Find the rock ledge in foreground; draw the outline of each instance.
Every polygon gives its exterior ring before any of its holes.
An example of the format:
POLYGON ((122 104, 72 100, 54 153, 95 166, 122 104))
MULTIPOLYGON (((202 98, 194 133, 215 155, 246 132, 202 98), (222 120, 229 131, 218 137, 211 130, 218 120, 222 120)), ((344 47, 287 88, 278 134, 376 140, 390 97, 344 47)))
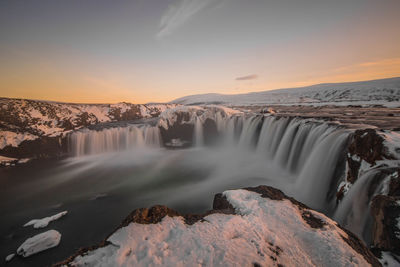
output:
POLYGON ((370 251, 356 236, 340 227, 333 221, 322 214, 312 210, 303 204, 287 196, 279 190, 268 186, 257 187, 226 191, 215 196, 212 210, 200 215, 181 215, 168 207, 162 206, 134 210, 110 236, 99 245, 81 250, 65 261, 55 266, 112 266, 119 265, 130 266, 203 264, 201 265, 278 266, 382 266, 370 251))

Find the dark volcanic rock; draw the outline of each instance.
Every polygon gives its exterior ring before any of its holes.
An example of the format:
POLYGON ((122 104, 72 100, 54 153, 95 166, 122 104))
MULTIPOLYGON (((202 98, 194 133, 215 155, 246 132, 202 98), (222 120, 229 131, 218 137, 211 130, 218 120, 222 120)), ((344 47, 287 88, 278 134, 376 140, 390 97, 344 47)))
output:
POLYGON ((366 129, 362 130, 356 130, 352 136, 348 149, 350 156, 347 157, 348 169, 347 178, 347 182, 354 183, 358 178, 362 159, 373 166, 374 166, 378 160, 382 160, 385 158, 392 158, 387 152, 385 147, 383 144, 384 139, 373 129, 366 129))
POLYGON ((194 126, 191 124, 175 124, 166 129, 162 127, 159 128, 163 143, 163 144, 167 146, 166 144, 171 142, 174 139, 178 139, 183 141, 184 143, 189 145, 192 144, 194 126))
MULTIPOLYGON (((184 111, 176 111, 177 120, 172 124, 168 123, 168 128, 160 127, 159 126, 162 139, 164 145, 168 147, 168 144, 174 139, 178 139, 184 142, 185 146, 190 146, 193 142, 194 126, 192 120, 191 113, 184 111)), ((210 145, 214 144, 218 135, 217 127, 215 121, 211 119, 206 118, 203 124, 203 130, 204 142, 206 145, 210 145)))
POLYGON ((150 208, 140 208, 135 210, 124 219, 124 220, 118 228, 121 228, 126 226, 133 222, 135 223, 146 224, 154 224, 158 223, 166 216, 174 217, 175 216, 179 216, 181 215, 177 212, 165 206, 157 205, 150 208))
POLYGON ((18 147, 8 146, 4 147, 1 151, 1 155, 8 157, 17 158, 34 158, 39 159, 43 158, 58 157, 62 156, 68 152, 67 143, 66 138, 58 137, 50 137, 44 136, 34 140, 26 140, 22 142, 18 147))
POLYGON ((399 168, 393 172, 392 177, 389 184, 389 191, 388 195, 391 196, 400 196, 400 168, 399 168))
POLYGON ((204 121, 203 127, 204 135, 204 141, 206 145, 210 145, 214 144, 218 135, 217 127, 215 121, 208 118, 204 121))
POLYGON ((370 164, 375 166, 376 161, 384 159, 384 158, 389 159, 393 159, 393 156, 389 155, 389 154, 386 148, 383 144, 384 139, 373 129, 365 129, 361 130, 356 130, 352 138, 352 140, 348 148, 349 153, 352 155, 357 155, 360 159, 364 160, 370 164))
POLYGON ((395 197, 379 195, 373 198, 371 206, 371 210, 374 221, 373 232, 373 243, 374 247, 378 249, 387 251, 388 250, 397 254, 400 254, 400 230, 397 226, 400 215, 400 205, 397 203, 400 201, 400 197, 395 197))
MULTIPOLYGON (((395 156, 390 154, 387 147, 384 144, 384 138, 374 129, 365 129, 361 130, 357 130, 351 135, 347 149, 346 161, 347 165, 346 181, 351 184, 354 184, 360 176, 360 170, 363 160, 371 166, 363 172, 373 169, 379 170, 371 184, 369 191, 369 195, 371 195, 384 178, 394 171, 388 165, 384 164, 377 165, 377 161, 386 160, 396 160, 395 156)), ((346 192, 345 191, 345 184, 341 187, 337 189, 336 196, 337 202, 341 200, 346 192)))

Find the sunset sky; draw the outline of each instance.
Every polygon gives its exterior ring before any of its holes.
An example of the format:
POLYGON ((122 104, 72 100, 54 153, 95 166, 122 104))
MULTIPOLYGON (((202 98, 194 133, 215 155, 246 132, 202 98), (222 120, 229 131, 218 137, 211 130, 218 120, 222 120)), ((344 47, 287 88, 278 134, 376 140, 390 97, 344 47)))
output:
POLYGON ((125 101, 134 103, 165 102, 186 95, 204 93, 241 93, 307 85, 324 82, 339 82, 365 80, 400 76, 400 0, 342 0, 332 1, 310 0, 277 1, 257 0, 140 0, 134 1, 100 0, 0 0, 0 96, 73 102, 98 103, 111 103, 125 101))

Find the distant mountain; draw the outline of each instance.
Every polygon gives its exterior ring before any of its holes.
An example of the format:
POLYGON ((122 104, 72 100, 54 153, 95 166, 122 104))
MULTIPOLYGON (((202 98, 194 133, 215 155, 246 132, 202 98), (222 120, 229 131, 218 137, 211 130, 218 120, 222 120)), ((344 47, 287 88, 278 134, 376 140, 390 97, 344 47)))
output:
POLYGON ((353 104, 357 105, 370 104, 380 104, 388 106, 400 106, 400 77, 392 78, 357 82, 337 83, 328 83, 296 88, 280 89, 267 91, 228 95, 222 94, 203 94, 186 96, 170 102, 172 103, 189 105, 200 104, 222 104, 235 106, 240 105, 285 104, 323 105, 327 104, 346 105, 353 104))

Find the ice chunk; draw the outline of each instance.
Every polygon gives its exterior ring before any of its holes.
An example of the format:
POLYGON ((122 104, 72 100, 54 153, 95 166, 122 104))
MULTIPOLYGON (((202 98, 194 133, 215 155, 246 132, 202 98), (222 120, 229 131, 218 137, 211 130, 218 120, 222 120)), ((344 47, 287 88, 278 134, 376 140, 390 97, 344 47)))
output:
POLYGON ((27 239, 17 250, 17 254, 23 256, 23 257, 27 257, 45 250, 55 247, 59 244, 61 239, 61 235, 58 231, 54 230, 50 230, 43 233, 39 234, 27 239))
POLYGON ((62 211, 64 212, 61 212, 52 216, 43 218, 41 219, 35 219, 30 221, 23 226, 26 227, 32 225, 33 225, 34 228, 43 228, 47 226, 51 221, 53 221, 57 220, 67 214, 67 211, 62 211))
POLYGON ((11 255, 10 253, 7 257, 6 255, 5 261, 8 262, 12 260, 14 258, 15 254, 13 252, 11 255))

